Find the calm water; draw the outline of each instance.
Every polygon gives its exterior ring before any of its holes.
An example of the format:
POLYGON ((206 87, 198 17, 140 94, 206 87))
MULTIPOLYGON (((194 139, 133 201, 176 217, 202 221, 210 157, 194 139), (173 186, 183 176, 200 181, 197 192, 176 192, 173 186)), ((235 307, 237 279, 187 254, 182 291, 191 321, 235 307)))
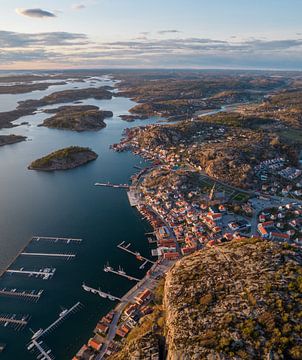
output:
MULTIPOLYGON (((83 291, 80 284, 84 281, 89 285, 108 290, 119 297, 133 285, 130 281, 102 271, 103 266, 108 260, 112 266, 122 265, 128 273, 141 278, 145 272, 138 269, 140 264, 133 257, 116 248, 117 244, 124 240, 133 244, 133 248, 150 257, 150 250, 144 235, 149 226, 141 220, 137 210, 130 208, 125 190, 100 188, 92 186, 97 181, 127 182, 130 176, 135 172, 134 165, 143 165, 141 158, 128 153, 119 154, 109 150, 109 145, 118 141, 124 128, 157 121, 153 119, 129 124, 120 120, 117 115, 124 114, 135 104, 126 98, 114 98, 108 101, 84 100, 84 104, 94 104, 100 107, 114 112, 114 118, 106 120, 107 127, 98 132, 77 133, 68 131, 53 130, 35 126, 48 116, 42 113, 21 118, 17 122, 28 121, 31 126, 22 126, 12 129, 0 130, 1 134, 12 133, 25 135, 32 140, 0 148, 0 267, 4 268, 32 235, 65 236, 85 239, 81 245, 69 245, 40 243, 31 245, 29 250, 44 252, 77 252, 77 259, 69 261, 47 258, 36 259, 20 257, 12 268, 23 267, 33 269, 38 269, 43 266, 56 267, 57 271, 52 280, 43 280, 15 275, 10 276, 6 275, 0 279, 0 286, 27 289, 45 289, 44 294, 38 303, 31 303, 20 300, 0 297, 0 313, 31 314, 30 325, 21 332, 0 326, 0 342, 7 343, 7 348, 0 358, 6 360, 24 359, 29 360, 35 358, 25 349, 31 335, 29 328, 36 330, 47 326, 57 318, 62 306, 69 307, 79 300, 85 305, 84 309, 66 320, 64 324, 44 340, 59 360, 70 359, 83 343, 87 341, 99 317, 107 312, 115 304, 109 301, 83 291), (64 172, 45 173, 26 170, 31 161, 56 149, 70 145, 89 146, 100 155, 97 160, 82 167, 64 172)), ((0 97, 0 112, 12 108, 16 101, 37 97, 26 94, 12 97, 9 103, 5 102, 8 97, 0 97)), ((38 99, 51 91, 39 91, 38 99)), ((66 89, 66 85, 54 90, 66 89)), ((98 85, 109 84, 101 81, 98 85)), ((68 88, 72 88, 76 85, 72 83, 68 88)))

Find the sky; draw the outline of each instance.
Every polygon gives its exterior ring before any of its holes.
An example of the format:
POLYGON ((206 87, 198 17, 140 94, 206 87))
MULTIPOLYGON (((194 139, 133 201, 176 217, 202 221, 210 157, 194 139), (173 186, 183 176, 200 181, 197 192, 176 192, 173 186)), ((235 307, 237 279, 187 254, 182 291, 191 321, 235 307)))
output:
POLYGON ((302 0, 70 0, 0 0, 0 69, 49 69, 82 68, 217 68, 302 70, 302 0))

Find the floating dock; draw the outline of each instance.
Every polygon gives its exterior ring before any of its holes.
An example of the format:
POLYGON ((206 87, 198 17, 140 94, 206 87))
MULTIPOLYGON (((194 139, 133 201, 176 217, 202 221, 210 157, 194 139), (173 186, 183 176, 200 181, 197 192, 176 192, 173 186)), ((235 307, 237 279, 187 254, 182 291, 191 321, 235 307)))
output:
POLYGON ((128 279, 128 280, 135 281, 139 282, 141 280, 139 279, 134 277, 126 274, 124 270, 121 268, 117 269, 119 270, 114 270, 111 266, 107 265, 104 268, 104 272, 108 272, 124 277, 128 279))
POLYGON ((76 256, 75 254, 57 253, 41 253, 27 252, 23 252, 19 255, 26 256, 44 257, 53 257, 60 258, 68 260, 75 258, 76 256))
POLYGON ((116 188, 129 189, 130 186, 127 184, 114 184, 107 182, 109 183, 101 183, 97 182, 93 185, 97 186, 106 187, 116 188))
POLYGON ((31 351, 36 357, 39 360, 54 360, 55 358, 51 351, 46 344, 41 341, 37 342, 36 340, 32 340, 32 342, 28 345, 27 349, 31 351))
POLYGON ((155 262, 143 256, 138 252, 136 252, 129 250, 129 248, 131 245, 131 243, 125 245, 125 241, 124 241, 118 245, 117 246, 118 248, 127 252, 135 256, 139 261, 143 261, 143 264, 138 268, 143 269, 147 263, 149 263, 154 264, 155 262))
POLYGON ((31 240, 32 241, 37 241, 35 242, 42 241, 49 241, 57 243, 58 242, 63 242, 68 244, 73 243, 81 243, 82 241, 82 239, 74 238, 56 237, 42 236, 33 236, 31 240))
POLYGON ((108 298, 109 300, 116 301, 121 301, 121 298, 114 296, 108 293, 104 292, 99 289, 96 289, 88 286, 83 283, 82 286, 82 287, 85 291, 90 292, 94 294, 96 294, 103 298, 108 298))
POLYGON ((55 268, 44 268, 37 271, 31 270, 25 270, 22 268, 18 269, 9 269, 5 271, 6 273, 13 274, 21 274, 31 276, 40 277, 44 280, 46 280, 52 278, 56 270, 55 268))
POLYGON ((1 323, 4 327, 9 326, 13 328, 18 331, 22 330, 25 326, 26 327, 30 319, 30 316, 28 315, 7 314, 0 314, 0 325, 1 323))
POLYGON ((17 298, 24 300, 32 301, 36 302, 39 300, 43 293, 43 290, 23 290, 4 288, 0 288, 0 296, 12 297, 17 298))
POLYGON ((58 319, 57 319, 49 326, 45 329, 40 329, 35 333, 33 335, 31 339, 32 340, 37 340, 43 336, 44 336, 56 329, 68 316, 78 311, 83 305, 79 302, 78 302, 70 308, 68 309, 63 310, 59 315, 58 319))

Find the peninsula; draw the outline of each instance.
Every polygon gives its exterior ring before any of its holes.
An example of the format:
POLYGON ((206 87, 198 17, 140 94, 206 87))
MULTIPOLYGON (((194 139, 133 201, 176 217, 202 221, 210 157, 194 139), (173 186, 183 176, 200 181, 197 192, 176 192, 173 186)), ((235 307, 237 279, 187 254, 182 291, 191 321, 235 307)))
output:
POLYGON ((74 168, 85 164, 95 159, 99 156, 95 152, 88 148, 75 146, 71 146, 53 152, 47 155, 32 162, 28 167, 29 170, 53 171, 58 170, 65 170, 74 168))
POLYGON ((48 111, 49 112, 56 112, 55 115, 47 119, 41 124, 38 126, 44 126, 50 128, 78 131, 78 132, 87 131, 97 131, 107 126, 103 119, 107 118, 112 117, 113 113, 110 111, 104 111, 95 106, 91 106, 62 106, 57 109, 48 111))

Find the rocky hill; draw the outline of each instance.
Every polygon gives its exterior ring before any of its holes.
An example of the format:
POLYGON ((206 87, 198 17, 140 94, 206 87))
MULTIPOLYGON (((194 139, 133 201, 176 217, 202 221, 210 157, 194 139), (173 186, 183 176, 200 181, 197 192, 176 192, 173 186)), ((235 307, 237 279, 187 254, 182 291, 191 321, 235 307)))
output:
MULTIPOLYGON (((166 359, 173 360, 209 359, 213 360, 246 359, 302 359, 302 305, 301 301, 302 281, 302 254, 300 250, 283 245, 256 239, 247 239, 204 249, 177 262, 168 273, 165 280, 163 307, 165 319, 160 323, 166 346, 166 359)), ((141 356, 134 357, 134 354, 142 354, 142 343, 146 348, 145 339, 151 337, 150 330, 155 336, 158 331, 158 321, 148 328, 142 329, 137 338, 132 338, 114 359, 145 359, 141 356)))

